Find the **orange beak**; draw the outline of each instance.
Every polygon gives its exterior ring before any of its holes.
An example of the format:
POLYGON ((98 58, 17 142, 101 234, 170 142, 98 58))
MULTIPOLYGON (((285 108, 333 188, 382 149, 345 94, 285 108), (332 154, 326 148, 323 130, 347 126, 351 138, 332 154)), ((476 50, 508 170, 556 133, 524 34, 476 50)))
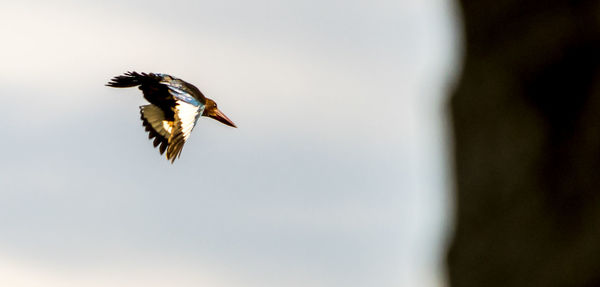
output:
POLYGON ((226 116, 219 110, 218 109, 214 109, 214 115, 210 115, 208 116, 224 124, 232 127, 237 128, 237 126, 226 116))

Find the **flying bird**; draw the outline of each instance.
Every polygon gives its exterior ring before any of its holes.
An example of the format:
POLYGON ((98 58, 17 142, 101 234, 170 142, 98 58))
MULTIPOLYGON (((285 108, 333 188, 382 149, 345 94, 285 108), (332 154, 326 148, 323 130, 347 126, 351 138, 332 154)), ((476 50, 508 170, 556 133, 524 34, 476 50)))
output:
POLYGON ((141 119, 150 139, 154 138, 153 145, 158 146, 161 155, 166 152, 166 158, 172 163, 180 156, 184 143, 189 137, 197 121, 200 116, 210 117, 232 127, 237 126, 217 108, 217 104, 211 99, 205 97, 199 89, 190 83, 166 74, 154 73, 147 73, 127 72, 122 75, 114 77, 106 85, 112 87, 120 88, 139 87, 144 97, 151 104, 140 106, 141 119))

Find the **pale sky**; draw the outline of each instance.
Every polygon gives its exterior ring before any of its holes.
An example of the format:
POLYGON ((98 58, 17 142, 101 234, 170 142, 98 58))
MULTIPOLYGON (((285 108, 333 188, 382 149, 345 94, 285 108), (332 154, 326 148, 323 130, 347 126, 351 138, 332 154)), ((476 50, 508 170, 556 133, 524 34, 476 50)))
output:
POLYGON ((212 286, 221 287, 256 286, 407 286, 443 286, 441 265, 450 204, 446 149, 444 103, 458 70, 459 48, 454 6, 448 0, 333 1, 186 1, 108 1, 12 1, 0 4, 0 64, 0 110, 9 122, 0 128, 5 136, 0 146, 6 152, 0 164, 0 286, 111 286, 212 286), (139 106, 145 103, 138 89, 114 89, 103 86, 112 77, 129 70, 168 73, 197 85, 240 128, 234 129, 207 118, 200 119, 177 162, 171 164, 153 148, 139 120, 139 106))

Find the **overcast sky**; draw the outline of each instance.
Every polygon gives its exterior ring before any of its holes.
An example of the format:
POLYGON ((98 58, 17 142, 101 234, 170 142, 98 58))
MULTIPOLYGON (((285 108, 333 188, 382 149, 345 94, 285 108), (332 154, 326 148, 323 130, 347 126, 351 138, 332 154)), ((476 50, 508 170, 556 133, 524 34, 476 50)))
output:
POLYGON ((458 69, 458 43, 455 9, 448 0, 333 1, 244 1, 240 0, 206 1, 109 0, 105 1, 4 1, 0 6, 0 64, 0 110, 7 122, 0 129, 4 136, 0 146, 5 153, 0 163, 0 286, 162 286, 292 286, 425 286, 441 286, 443 244, 450 211, 446 165, 443 104, 458 69), (145 104, 138 89, 114 89, 103 86, 112 77, 129 70, 167 73, 195 84, 240 128, 234 129, 207 118, 200 119, 179 160, 172 165, 152 147, 140 122, 138 106, 145 104))

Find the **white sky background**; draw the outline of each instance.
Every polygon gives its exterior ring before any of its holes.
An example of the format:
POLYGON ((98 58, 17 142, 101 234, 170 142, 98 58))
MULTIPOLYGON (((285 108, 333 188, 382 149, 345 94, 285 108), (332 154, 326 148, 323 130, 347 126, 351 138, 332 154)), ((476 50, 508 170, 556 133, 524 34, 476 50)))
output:
POLYGON ((448 200, 442 128, 444 98, 457 69, 457 42, 454 8, 448 0, 329 1, 120 1, 4 1, 0 6, 0 111, 8 122, 2 126, 0 173, 0 286, 365 286, 440 286, 444 233, 447 229, 448 200), (172 165, 153 148, 141 125, 138 106, 145 103, 138 89, 114 89, 103 86, 112 77, 129 70, 168 73, 195 84, 240 127, 234 130, 208 118, 200 119, 179 160, 172 165))

